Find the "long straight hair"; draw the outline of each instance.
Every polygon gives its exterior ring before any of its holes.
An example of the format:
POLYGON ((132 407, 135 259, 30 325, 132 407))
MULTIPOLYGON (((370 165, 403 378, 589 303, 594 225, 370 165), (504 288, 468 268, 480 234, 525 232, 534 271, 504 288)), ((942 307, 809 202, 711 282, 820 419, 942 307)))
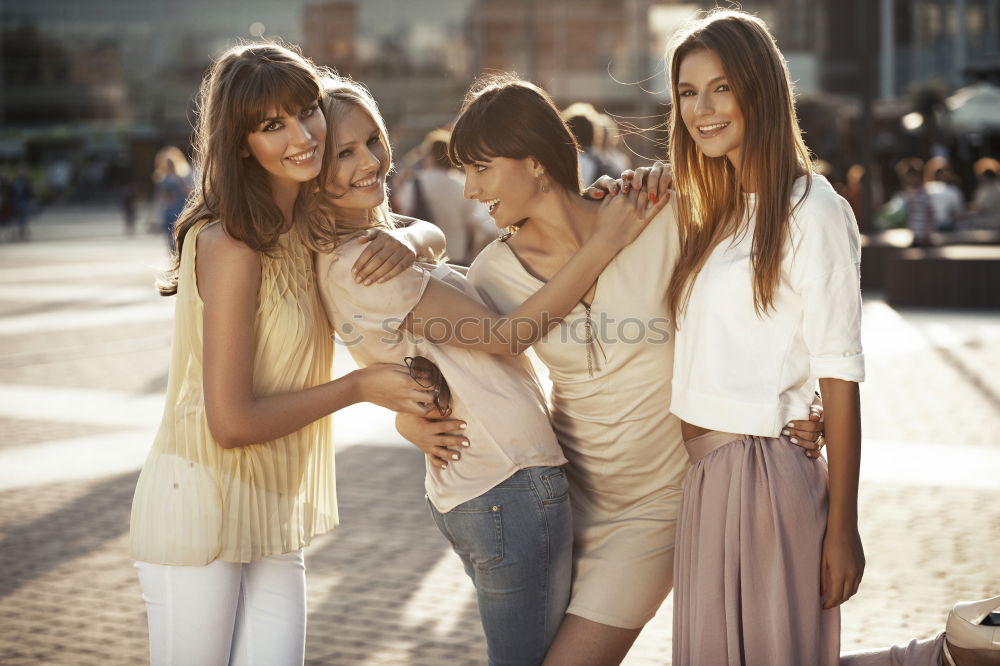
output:
POLYGON ((673 103, 669 121, 669 154, 674 176, 680 238, 680 254, 668 291, 668 304, 674 320, 686 309, 693 283, 713 249, 725 239, 748 231, 750 215, 755 215, 751 254, 754 307, 760 317, 773 308, 773 296, 781 277, 781 262, 789 234, 789 221, 793 208, 791 197, 795 178, 812 170, 810 154, 801 137, 787 65, 765 23, 753 15, 731 10, 714 10, 678 34, 672 46, 670 69, 673 103), (700 151, 682 121, 678 86, 680 65, 689 54, 706 49, 717 55, 745 120, 739 169, 735 168, 726 156, 711 158, 700 151), (749 191, 756 192, 755 210, 748 210, 745 194, 749 191))
POLYGON ((327 132, 326 147, 316 195, 316 202, 325 219, 323 225, 310 225, 308 239, 312 248, 320 252, 328 251, 334 247, 345 237, 360 231, 373 228, 395 228, 396 224, 389 205, 385 182, 387 176, 394 168, 391 148, 385 122, 373 97, 364 85, 351 79, 333 74, 325 74, 322 79, 327 132), (360 222, 339 218, 337 214, 337 196, 330 193, 328 185, 336 173, 338 160, 336 138, 336 126, 345 113, 353 109, 359 109, 367 115, 378 129, 379 137, 386 154, 386 163, 379 166, 384 195, 383 203, 368 211, 364 220, 360 222))
MULTIPOLYGON (((291 115, 321 100, 321 87, 317 68, 297 52, 275 42, 238 45, 225 51, 214 63, 201 84, 197 100, 197 118, 194 135, 195 167, 201 174, 175 226, 176 251, 171 268, 158 285, 161 295, 176 294, 181 252, 186 235, 193 225, 204 219, 219 220, 229 235, 262 254, 275 250, 286 221, 273 198, 266 170, 251 156, 246 156, 248 135, 275 109, 291 115)), ((303 216, 301 196, 295 203, 294 218, 303 216)))

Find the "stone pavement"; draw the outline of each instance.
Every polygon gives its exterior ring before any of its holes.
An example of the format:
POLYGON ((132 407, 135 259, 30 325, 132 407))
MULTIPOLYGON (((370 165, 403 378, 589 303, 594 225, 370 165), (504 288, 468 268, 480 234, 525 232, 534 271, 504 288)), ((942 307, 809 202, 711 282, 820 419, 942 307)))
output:
MULTIPOLYGON (((61 210, 37 218, 32 243, 0 245, 0 664, 138 664, 146 662, 145 618, 138 584, 126 551, 129 505, 134 484, 163 404, 173 302, 157 297, 150 286, 155 270, 166 263, 162 240, 155 236, 123 237, 115 210, 61 210)), ((865 437, 860 519, 869 563, 860 595, 844 606, 844 648, 875 646, 941 631, 948 607, 958 600, 1000 593, 1000 493, 1000 312, 894 311, 874 296, 867 299, 865 341, 870 377, 862 388, 865 437)), ((422 456, 397 438, 384 411, 364 404, 341 412, 335 419, 342 526, 308 547, 309 589, 308 663, 341 666, 483 664, 483 646, 472 589, 457 560, 433 526, 422 498, 422 456)), ((641 666, 669 663, 671 614, 669 600, 641 636, 625 664, 641 666)), ((354 367, 340 348, 336 360, 338 374, 354 367)))

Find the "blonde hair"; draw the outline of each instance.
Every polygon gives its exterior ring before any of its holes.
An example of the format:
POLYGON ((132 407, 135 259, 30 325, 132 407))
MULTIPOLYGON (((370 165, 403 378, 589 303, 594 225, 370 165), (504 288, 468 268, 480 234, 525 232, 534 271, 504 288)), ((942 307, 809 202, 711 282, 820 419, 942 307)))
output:
POLYGON ((327 185, 337 170, 336 126, 339 120, 351 109, 362 109, 376 126, 387 156, 386 163, 381 166, 382 183, 385 190, 385 177, 393 171, 392 153, 384 120, 372 95, 362 84, 351 79, 328 73, 322 79, 324 98, 324 111, 328 128, 325 153, 319 179, 319 206, 325 218, 325 224, 311 226, 307 238, 311 246, 316 250, 322 252, 328 251, 340 243, 343 238, 364 230, 375 228, 391 229, 397 226, 389 206, 387 192, 382 204, 370 210, 362 222, 338 219, 336 209, 338 197, 330 192, 327 185))
MULTIPOLYGON (((176 294, 181 252, 186 235, 193 225, 204 219, 219 220, 228 235, 259 252, 268 253, 274 249, 286 222, 273 197, 265 169, 252 157, 245 157, 248 136, 270 112, 277 108, 291 114, 320 101, 321 89, 318 69, 298 52, 277 43, 251 43, 231 47, 217 59, 202 82, 198 96, 194 143, 196 169, 201 175, 175 226, 176 252, 172 266, 158 285, 161 295, 176 294)), ((300 196, 295 203, 294 218, 307 218, 308 226, 319 223, 315 215, 309 215, 304 198, 300 196)))
POLYGON ((729 236, 747 232, 750 215, 755 213, 751 255, 754 307, 760 317, 772 309, 774 292, 780 280, 781 263, 789 232, 792 188, 797 177, 812 170, 810 155, 801 137, 786 63, 765 23, 755 16, 732 10, 714 10, 678 34, 671 48, 670 71, 673 102, 669 120, 669 154, 674 176, 680 238, 680 254, 668 291, 668 305, 675 320, 686 308, 695 279, 714 247, 729 236), (689 54, 705 50, 713 51, 721 61, 727 80, 745 119, 739 168, 735 168, 726 156, 710 157, 701 152, 683 124, 677 87, 680 65, 689 54), (745 196, 746 191, 756 192, 754 211, 748 210, 745 196))

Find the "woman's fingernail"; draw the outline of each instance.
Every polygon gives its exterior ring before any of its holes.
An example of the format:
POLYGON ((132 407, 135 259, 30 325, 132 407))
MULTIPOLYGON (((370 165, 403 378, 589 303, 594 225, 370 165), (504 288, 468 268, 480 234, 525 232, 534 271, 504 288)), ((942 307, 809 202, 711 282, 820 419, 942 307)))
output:
POLYGON ((446 464, 448 463, 442 463, 441 466, 442 469, 446 469, 448 465, 446 464))
POLYGON ((456 460, 456 461, 460 459, 460 455, 456 453, 451 455, 452 460, 456 460))
POLYGON ((369 278, 368 280, 365 280, 364 285, 365 286, 369 286, 373 283, 372 282, 369 278))
POLYGON ((788 430, 786 429, 784 430, 782 430, 782 435, 788 436, 790 434, 788 430))
POLYGON ((466 423, 462 423, 459 425, 459 429, 465 429, 467 428, 467 424, 466 423))
POLYGON ((650 192, 649 197, 649 201, 653 203, 657 203, 658 201, 658 196, 650 192))
POLYGON ((462 446, 467 447, 471 446, 470 445, 470 442, 466 440, 463 440, 462 442, 462 446))
POLYGON ((794 437, 791 437, 790 440, 792 443, 796 444, 798 443, 798 439, 794 437))
POLYGON ((787 423, 785 427, 787 428, 791 428, 793 427, 793 423, 789 422, 790 423, 787 423))
POLYGON ((597 198, 601 198, 606 195, 604 191, 598 191, 593 195, 597 198))

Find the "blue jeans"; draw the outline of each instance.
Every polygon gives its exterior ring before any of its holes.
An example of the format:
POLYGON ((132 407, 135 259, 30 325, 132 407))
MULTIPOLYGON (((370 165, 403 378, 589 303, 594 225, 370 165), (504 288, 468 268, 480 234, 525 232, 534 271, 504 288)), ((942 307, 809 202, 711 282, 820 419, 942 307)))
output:
POLYGON ((572 527, 566 475, 562 467, 534 467, 520 470, 484 494, 442 514, 431 505, 431 513, 439 529, 459 556, 476 589, 478 606, 487 641, 488 663, 493 666, 540 664, 562 620, 569 601, 572 573, 572 527))

